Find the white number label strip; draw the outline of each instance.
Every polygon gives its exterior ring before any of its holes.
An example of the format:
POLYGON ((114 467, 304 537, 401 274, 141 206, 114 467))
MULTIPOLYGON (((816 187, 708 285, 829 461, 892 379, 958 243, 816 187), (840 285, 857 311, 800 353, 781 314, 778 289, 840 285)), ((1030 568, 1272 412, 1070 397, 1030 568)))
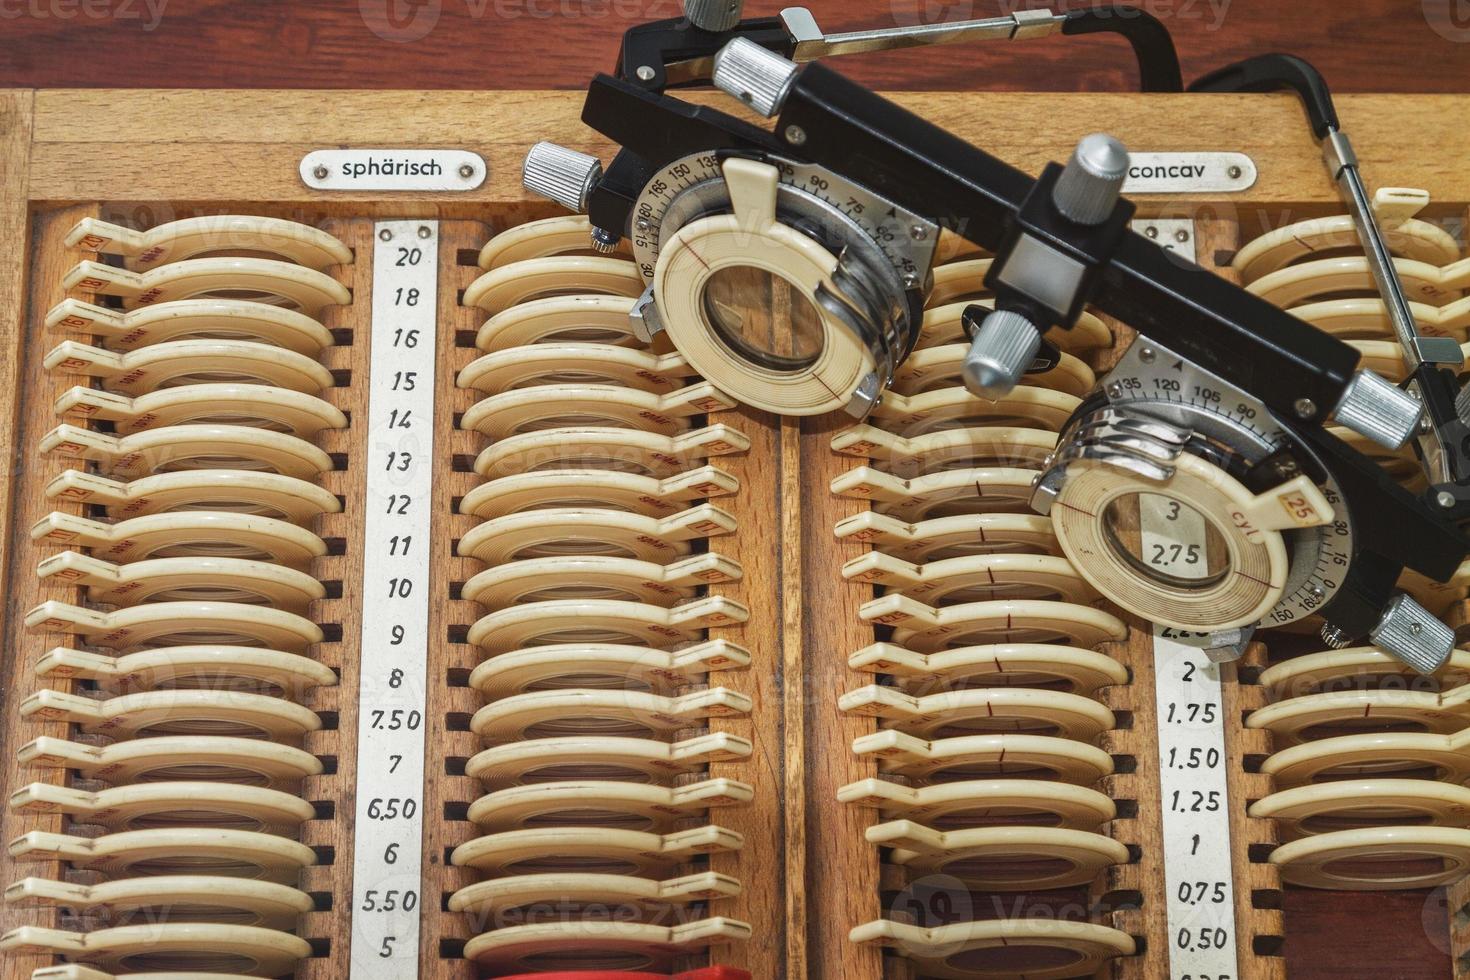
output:
MULTIPOLYGON (((1226 747, 1219 667, 1208 660, 1204 650, 1181 641, 1180 631, 1154 626, 1156 708, 1158 719, 1170 980, 1235 980, 1238 974, 1226 769, 1226 747)), ((1145 554, 1165 554, 1160 570, 1180 578, 1197 578, 1206 573, 1204 518, 1160 495, 1140 495, 1140 525, 1145 554)))
POLYGON ((417 974, 423 904, 422 853, 427 667, 429 636, 429 544, 432 482, 438 226, 436 222, 396 221, 375 224, 366 470, 367 474, 360 650, 360 677, 350 977, 354 980, 393 980, 417 974))
POLYGON ((1236 152, 1165 152, 1145 153, 1135 152, 1129 154, 1130 166, 1123 188, 1124 195, 1159 193, 1228 193, 1246 191, 1257 181, 1257 167, 1248 155, 1236 152))

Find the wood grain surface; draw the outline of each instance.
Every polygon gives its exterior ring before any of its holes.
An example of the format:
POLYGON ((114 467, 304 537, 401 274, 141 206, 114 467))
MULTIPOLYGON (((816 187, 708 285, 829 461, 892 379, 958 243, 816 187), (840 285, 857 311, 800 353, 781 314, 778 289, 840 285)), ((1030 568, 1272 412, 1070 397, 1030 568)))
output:
MULTIPOLYGON (((0 86, 219 87, 425 89, 580 88, 592 72, 612 68, 621 32, 633 24, 680 15, 680 0, 0 0, 0 86)), ((1461 0, 1132 0, 1170 27, 1188 79, 1245 56, 1276 50, 1290 51, 1317 63, 1336 90, 1344 92, 1456 92, 1470 87, 1470 8, 1461 0)), ((895 89, 1124 91, 1136 84, 1131 55, 1122 39, 1110 36, 898 52, 846 61, 846 69, 866 84, 895 89)), ((979 17, 1043 4, 1038 0, 850 0, 809 4, 826 30, 906 25, 979 17)), ((775 15, 786 0, 750 0, 749 16, 775 15)))

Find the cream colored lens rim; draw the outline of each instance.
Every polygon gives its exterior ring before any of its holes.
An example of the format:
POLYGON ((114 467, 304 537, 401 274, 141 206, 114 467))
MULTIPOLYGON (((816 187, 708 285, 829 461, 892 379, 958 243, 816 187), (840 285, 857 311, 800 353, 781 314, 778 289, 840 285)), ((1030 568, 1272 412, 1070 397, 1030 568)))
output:
POLYGON ((711 504, 701 504, 664 519, 621 511, 593 508, 557 508, 514 513, 486 521, 463 534, 455 553, 495 565, 514 560, 559 554, 618 554, 640 560, 663 562, 689 553, 691 540, 736 532, 736 518, 711 504))
POLYGON ((63 813, 114 831, 150 829, 143 825, 165 818, 169 825, 218 826, 253 830, 285 836, 295 836, 304 822, 315 819, 315 807, 299 797, 273 789, 218 782, 182 781, 117 786, 96 791, 83 791, 47 783, 30 783, 12 792, 8 805, 17 812, 31 814, 63 813), (249 828, 239 828, 240 823, 254 824, 249 828))
POLYGON ((702 681, 705 673, 748 668, 751 658, 749 651, 721 638, 670 651, 615 644, 566 644, 542 646, 504 653, 481 662, 471 673, 467 684, 493 701, 535 690, 598 687, 610 687, 663 693, 702 681))
POLYGON ((106 391, 134 396, 181 384, 221 381, 267 385, 308 394, 319 394, 335 384, 332 374, 316 360, 284 348, 249 341, 218 339, 198 339, 171 341, 120 353, 68 340, 49 351, 42 363, 49 370, 98 378, 106 391))
POLYGON ((744 843, 741 834, 713 825, 704 826, 662 834, 601 827, 543 828, 517 830, 482 836, 455 847, 448 858, 453 866, 473 868, 495 878, 538 872, 528 869, 541 862, 554 862, 565 867, 547 870, 573 870, 564 865, 583 866, 590 872, 601 866, 616 865, 631 869, 623 873, 643 875, 664 871, 696 855, 738 851, 744 843))
POLYGON ((628 347, 606 344, 562 342, 547 342, 486 353, 462 369, 456 379, 457 387, 493 394, 512 389, 544 384, 614 384, 660 394, 671 392, 684 385, 693 374, 683 356, 677 353, 659 355, 628 347))
POLYGON ((753 706, 750 697, 720 686, 676 697, 638 691, 598 689, 570 689, 528 692, 503 699, 482 707, 471 717, 470 728, 476 735, 499 743, 535 737, 538 730, 557 736, 597 735, 601 733, 631 737, 646 737, 700 727, 709 719, 746 716, 753 706))
POLYGON ((152 559, 118 566, 71 550, 47 557, 36 568, 38 578, 84 587, 89 603, 126 607, 157 601, 221 601, 258 603, 304 616, 312 602, 326 595, 322 582, 304 572, 265 562, 224 557, 179 557, 152 559))
POLYGON ((215 469, 273 472, 300 479, 311 479, 334 469, 331 457, 320 448, 295 436, 267 429, 225 424, 195 424, 152 428, 120 437, 64 423, 42 437, 39 448, 44 453, 96 463, 100 472, 121 480, 142 478, 168 471, 215 469))
POLYGON ((658 913, 697 902, 706 902, 739 896, 742 889, 739 879, 714 872, 702 872, 662 881, 625 875, 560 873, 522 875, 476 883, 460 889, 449 896, 448 911, 472 914, 483 920, 502 921, 505 914, 522 907, 570 904, 610 905, 619 909, 641 909, 648 913, 658 913))
POLYGON ((178 690, 140 692, 99 700, 47 689, 36 692, 20 703, 20 716, 43 721, 60 721, 77 725, 82 732, 124 740, 155 735, 176 735, 211 734, 232 737, 263 738, 276 743, 299 745, 306 734, 322 727, 321 719, 314 711, 283 699, 246 692, 178 690))
POLYGON ((124 309, 130 310, 166 301, 188 300, 203 297, 236 298, 230 294, 246 294, 252 302, 295 309, 317 320, 326 307, 350 304, 351 292, 334 278, 310 268, 270 259, 215 257, 182 260, 139 273, 89 260, 81 261, 63 277, 62 287, 69 292, 78 291, 120 298, 124 309))
POLYGON ((982 467, 944 470, 907 479, 866 466, 859 466, 832 479, 830 489, 835 495, 871 502, 875 510, 905 523, 920 523, 958 510, 963 513, 1020 513, 1029 509, 1033 485, 1041 474, 1041 470, 1010 467, 982 467))
POLYGON ((700 586, 738 581, 743 575, 739 564, 716 553, 704 553, 666 565, 611 556, 574 556, 527 559, 494 566, 471 577, 461 589, 461 596, 492 610, 529 602, 559 597, 582 598, 616 598, 666 606, 691 598, 700 586))
POLYGON ((1081 403, 1077 397, 1060 392, 1028 385, 1020 385, 998 399, 979 398, 962 386, 934 389, 911 396, 890 392, 875 407, 870 417, 888 430, 910 439, 947 428, 963 428, 994 423, 999 426, 1031 425, 1058 433, 1066 424, 1081 403))
POLYGON ((586 967, 586 951, 602 954, 621 967, 667 966, 674 957, 690 955, 705 948, 749 940, 753 931, 747 923, 718 916, 672 926, 611 921, 571 921, 506 927, 474 937, 465 944, 464 957, 502 975, 532 970, 539 971, 563 966, 571 970, 586 967), (566 961, 557 961, 557 955, 567 955, 566 961))
POLYGON ((615 385, 541 385, 505 391, 481 400, 464 413, 460 428, 477 432, 496 440, 536 430, 581 425, 635 428, 673 436, 690 428, 691 417, 733 408, 736 404, 707 382, 700 382, 663 395, 615 385))
MULTIPOLYGON (((1285 309, 1307 301, 1338 294, 1355 292, 1377 294, 1366 256, 1343 256, 1316 260, 1284 268, 1261 277, 1248 285, 1247 289, 1263 299, 1285 309)), ((1463 297, 1465 289, 1470 286, 1470 259, 1462 259, 1443 267, 1405 258, 1394 258, 1394 266, 1407 298, 1435 306, 1443 306, 1463 297)))
POLYGON ((323 641, 322 630, 314 623, 294 614, 262 607, 223 602, 162 602, 104 612, 50 600, 35 607, 25 616, 25 626, 33 632, 78 634, 90 645, 126 651, 155 646, 212 644, 255 645, 301 654, 312 645, 323 641))
POLYGON ((1090 695, 1103 687, 1128 683, 1128 669, 1108 655, 1080 648, 1043 644, 995 644, 943 650, 927 654, 912 651, 892 643, 877 642, 850 655, 847 665, 854 670, 891 676, 910 694, 949 689, 955 685, 1003 687, 1039 687, 1058 681, 1067 684, 1069 693, 1090 695))
POLYGON ((878 810, 883 820, 907 819, 933 827, 942 822, 952 825, 979 825, 1010 824, 1047 826, 1095 832, 1118 814, 1113 799, 1091 787, 1041 780, 1007 779, 977 779, 912 787, 877 778, 868 778, 840 787, 837 796, 838 802, 878 810))
MULTIPOLYGON (((1349 250, 1361 251, 1363 246, 1351 215, 1334 215, 1296 222, 1272 230, 1246 243, 1232 260, 1232 267, 1244 283, 1251 283, 1265 275, 1295 264, 1304 257, 1323 251, 1349 250)), ((1421 191, 1397 188, 1380 188, 1375 194, 1375 207, 1384 243, 1393 255, 1435 265, 1446 265, 1460 259, 1459 245, 1450 234, 1436 224, 1412 218, 1414 214, 1428 203, 1428 195, 1421 191), (1387 195, 1399 195, 1402 200, 1392 201, 1387 195)))
POLYGON ((291 791, 306 777, 322 774, 323 766, 317 757, 297 748, 252 739, 218 736, 166 736, 115 743, 105 746, 76 743, 43 735, 24 745, 16 755, 22 767, 45 769, 72 769, 115 786, 139 782, 171 782, 183 779, 212 779, 291 791), (194 769, 211 775, 180 776, 179 769, 194 769))
POLYGON ((661 248, 652 280, 666 332, 698 373, 753 407, 783 415, 816 415, 845 407, 861 381, 876 368, 874 356, 849 327, 824 311, 817 297, 822 290, 831 290, 838 259, 818 243, 776 219, 778 171, 768 164, 733 157, 723 163, 723 175, 731 198, 731 213, 705 217, 685 224, 661 248), (823 335, 814 362, 791 370, 777 370, 754 364, 718 337, 706 314, 705 290, 711 277, 731 268, 754 268, 788 283, 819 317, 823 335))
POLYGON ((1049 951, 1059 949, 1075 953, 1076 960, 1057 967, 1025 970, 1026 980, 1058 980, 1079 976, 1091 976, 1103 970, 1109 960, 1137 953, 1135 940, 1128 934, 1112 928, 1087 922, 1029 917, 1022 919, 963 922, 927 929, 885 918, 856 926, 848 935, 852 942, 893 948, 899 955, 918 963, 925 976, 956 980, 983 978, 987 980, 1014 980, 1016 968, 1009 963, 996 968, 972 967, 953 964, 957 957, 974 951, 996 949, 1011 951, 1033 945, 1049 951))
POLYGON ((1113 713, 1095 700, 1070 693, 1024 688, 987 688, 956 690, 921 696, 909 695, 889 686, 871 685, 841 695, 837 706, 846 713, 879 718, 885 727, 926 739, 970 732, 1030 732, 1089 742, 1116 725, 1113 713))
POLYGON ((286 884, 228 877, 180 874, 115 880, 88 886, 31 876, 10 884, 3 893, 7 905, 31 908, 67 908, 104 917, 131 917, 142 913, 174 922, 231 920, 236 924, 286 930, 296 928, 299 917, 315 907, 312 897, 286 884))
POLYGON ((332 333, 317 320, 295 310, 242 300, 211 298, 164 302, 124 312, 68 298, 49 310, 44 321, 47 330, 65 331, 103 338, 110 350, 123 351, 143 349, 156 344, 188 339, 228 337, 274 345, 313 358, 335 343, 332 333))
POLYGON ((873 426, 863 424, 846 429, 831 440, 833 452, 871 460, 878 469, 908 478, 953 468, 1015 465, 1040 466, 1056 448, 1057 434, 1046 430, 1009 426, 983 426, 943 429, 910 439, 873 426))
MULTIPOLYGON (((1402 678, 1417 681, 1422 675, 1397 658, 1375 647, 1352 647, 1295 657, 1269 667, 1260 674, 1259 682, 1275 699, 1285 695, 1298 696, 1317 692, 1329 686, 1345 682, 1357 683, 1370 678, 1402 678)), ((1442 689, 1450 689, 1470 682, 1470 651, 1454 650, 1443 666, 1432 675, 1442 689)))
POLYGON ((1470 830, 1447 827, 1380 827, 1341 831, 1303 838, 1283 844, 1271 853, 1269 861, 1279 869, 1284 881, 1298 886, 1345 891, 1375 891, 1431 888, 1462 878, 1470 866, 1470 830), (1374 877, 1332 869, 1332 865, 1384 858, 1400 864, 1416 858, 1433 857, 1445 861, 1450 866, 1438 872, 1424 872, 1393 877, 1374 877))
MULTIPOLYGON (((479 252, 476 262, 481 269, 488 271, 516 262, 571 253, 587 253, 593 250, 591 240, 592 224, 586 215, 567 215, 537 220, 515 225, 494 235, 479 252)), ((618 248, 625 256, 629 250, 625 239, 621 239, 618 248)))
POLYGON ((1091 649, 1103 643, 1125 640, 1128 634, 1126 623, 1102 609, 1074 604, 1041 600, 996 600, 965 603, 936 608, 896 594, 864 602, 858 613, 866 622, 895 627, 893 642, 921 653, 932 653, 958 643, 968 646, 989 642, 1055 642, 1026 639, 1032 633, 1064 637, 1063 644, 1091 649), (975 637, 996 637, 982 640, 975 637))
POLYGON ((553 256, 525 260, 501 265, 477 277, 465 290, 462 299, 463 306, 478 308, 493 316, 517 306, 548 298, 587 295, 620 296, 635 300, 644 291, 644 281, 633 262, 618 258, 553 256))
POLYGON ((55 511, 40 520, 31 529, 31 540, 69 546, 87 546, 93 558, 125 564, 161 555, 208 556, 225 549, 237 555, 265 555, 265 560, 303 571, 313 559, 327 555, 327 544, 313 532, 275 518, 221 511, 184 511, 140 516, 109 524, 55 511))
POLYGON ((135 974, 138 966, 167 964, 167 968, 191 972, 208 971, 212 976, 219 967, 233 964, 258 976, 277 976, 293 972, 303 960, 313 955, 308 941, 284 932, 259 927, 190 923, 154 923, 143 925, 97 929, 84 933, 24 925, 0 936, 0 951, 58 955, 121 975, 135 974))
POLYGON ((248 256, 269 255, 317 270, 353 262, 353 251, 336 237, 320 229, 285 219, 250 215, 226 214, 199 216, 172 221, 139 231, 91 217, 83 218, 69 231, 64 244, 124 258, 127 268, 137 271, 201 255, 238 253, 248 256))
POLYGON ((1173 474, 1165 483, 1145 478, 1100 461, 1083 459, 1069 462, 1065 481, 1051 508, 1053 527, 1069 559, 1097 590, 1128 611, 1153 622, 1188 630, 1225 629, 1255 623, 1274 607, 1284 593, 1290 561, 1281 531, 1317 526, 1333 520, 1334 509, 1308 477, 1300 476, 1256 496, 1218 466, 1183 452, 1172 461, 1173 474), (1133 495, 1163 496, 1180 502, 1210 523, 1226 545, 1225 575, 1216 583, 1200 589, 1175 587, 1146 578, 1122 558, 1108 539, 1105 515, 1111 502, 1133 495))
POLYGON ((333 669, 305 656, 260 648, 217 645, 165 647, 115 657, 58 646, 48 651, 35 663, 37 676, 49 679, 77 678, 94 682, 104 692, 116 694, 169 689, 238 690, 258 689, 292 699, 304 699, 315 686, 335 686, 339 681, 333 669))
POLYGON ((33 831, 12 840, 7 848, 14 861, 59 860, 75 868, 101 872, 114 876, 147 876, 159 873, 188 873, 213 864, 235 869, 225 875, 286 884, 297 882, 301 870, 316 864, 316 853, 308 846, 286 838, 257 832, 212 828, 172 828, 128 831, 91 838, 33 831))
POLYGON ((1251 817, 1275 820, 1283 838, 1288 840, 1318 834, 1320 830, 1310 825, 1311 821, 1329 821, 1341 829, 1403 824, 1460 827, 1470 826, 1470 788, 1454 784, 1421 779, 1386 778, 1382 779, 1357 779, 1300 786, 1274 793, 1250 805, 1251 817))
POLYGON ((477 620, 469 629, 468 642, 493 655, 528 646, 564 642, 605 642, 663 646, 700 641, 700 632, 711 627, 737 625, 749 619, 749 610, 743 605, 724 596, 705 596, 670 608, 626 601, 590 599, 548 600, 500 609, 477 620))
POLYGON ((846 580, 883 586, 887 592, 895 592, 932 605, 940 605, 955 601, 956 592, 965 601, 1000 598, 1034 598, 1088 605, 1098 600, 1098 593, 1077 571, 1067 559, 1053 556, 997 552, 984 555, 961 556, 915 564, 873 550, 844 563, 841 573, 846 580), (1016 590, 1042 594, 1015 595, 1016 590))
POLYGON ((524 511, 598 506, 651 516, 671 516, 706 498, 728 496, 739 491, 739 480, 717 466, 708 465, 662 479, 604 469, 556 469, 499 477, 479 485, 461 498, 460 513, 488 520, 524 511))
POLYGON ((851 746, 857 756, 876 758, 881 771, 917 780, 932 781, 937 774, 983 769, 984 775, 961 775, 954 778, 993 778, 1011 776, 1034 776, 1039 769, 1052 773, 1045 778, 1077 785, 1091 785, 1115 771, 1112 757, 1097 747, 1076 741, 1052 736, 1006 733, 967 735, 926 740, 893 730, 885 730, 858 737, 851 746))
POLYGON ((277 473, 231 470, 197 470, 162 473, 125 482, 74 469, 59 474, 44 488, 47 499, 102 506, 113 520, 186 510, 233 511, 277 518, 293 524, 304 524, 321 515, 342 511, 341 500, 315 483, 277 473))
POLYGON ((635 294, 621 295, 577 295, 553 296, 526 301, 498 312, 482 325, 476 336, 476 347, 488 353, 548 342, 575 342, 593 339, 602 344, 639 348, 646 346, 633 332, 629 316, 635 304, 635 294))
POLYGON ((1349 778, 1373 778, 1430 769, 1437 780, 1460 784, 1470 781, 1470 734, 1462 731, 1448 735, 1432 733, 1376 733, 1340 736, 1296 745, 1274 753, 1262 762, 1262 772, 1272 777, 1277 787, 1284 789, 1316 782, 1349 778))
POLYGON ((956 515, 910 523, 870 510, 839 521, 834 532, 839 539, 872 544, 889 554, 914 562, 939 560, 957 553, 982 553, 1029 548, 1041 553, 1062 555, 1061 547, 1055 536, 1050 518, 1034 514, 972 514, 956 515))
POLYGON ((345 429, 348 420, 338 408, 315 396, 287 389, 252 384, 212 383, 165 388, 132 398, 87 387, 73 387, 57 398, 55 405, 56 414, 114 422, 122 434, 192 424, 279 428, 291 435, 310 439, 325 429, 345 429))
POLYGON ((597 780, 572 780, 502 788, 479 798, 469 805, 468 819, 487 833, 559 823, 571 826, 623 826, 646 832, 665 831, 677 821, 701 816, 704 809, 749 803, 755 793, 748 784, 722 778, 701 780, 676 787, 621 781, 597 780))
POLYGON ((1037 891, 1091 884, 1106 868, 1130 861, 1127 847, 1111 838, 1092 832, 1045 827, 988 827, 938 831, 909 820, 895 820, 872 826, 865 833, 870 843, 891 848, 890 859, 912 874, 945 874, 981 891, 1037 891), (961 863, 994 858, 1005 864, 1019 863, 1022 855, 1039 859, 1043 864, 1031 875, 991 876, 976 868, 958 867, 961 863), (1065 863, 1067 868, 1060 871, 1043 866, 1048 861, 1065 863))
POLYGON ((711 763, 737 761, 749 758, 754 748, 749 740, 724 732, 712 732, 673 742, 620 736, 563 736, 508 743, 486 749, 471 758, 466 764, 466 774, 492 788, 570 778, 613 778, 600 773, 615 772, 623 779, 639 778, 660 784, 689 773, 699 771, 711 763), (575 775, 562 774, 571 769, 575 775))
POLYGON ((1470 687, 1446 693, 1394 690, 1352 690, 1310 694, 1275 702, 1252 711, 1245 721, 1246 727, 1271 731, 1275 747, 1284 748, 1324 736, 1313 729, 1382 730, 1409 727, 1432 733, 1445 734, 1460 731, 1470 724, 1470 687))
POLYGON ((474 472, 488 479, 550 469, 598 467, 663 478, 691 468, 708 459, 746 452, 751 444, 746 436, 722 422, 670 436, 636 429, 592 426, 554 428, 521 433, 493 443, 475 458, 474 472))

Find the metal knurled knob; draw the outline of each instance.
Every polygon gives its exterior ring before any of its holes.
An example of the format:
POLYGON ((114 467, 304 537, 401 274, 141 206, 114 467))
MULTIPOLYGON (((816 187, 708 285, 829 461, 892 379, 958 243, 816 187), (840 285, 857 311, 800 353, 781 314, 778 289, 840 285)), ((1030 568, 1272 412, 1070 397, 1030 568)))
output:
POLYGON ((1370 637, 1376 645, 1422 674, 1430 674, 1444 664, 1455 648, 1455 632, 1406 594, 1399 594, 1385 607, 1379 622, 1371 632, 1370 637))
POLYGON ((686 17, 695 26, 708 31, 717 32, 727 31, 735 27, 742 18, 743 0, 685 0, 684 7, 686 17))
POLYGON ((543 141, 534 145, 526 156, 523 168, 523 185, 529 190, 576 212, 585 212, 588 195, 602 177, 602 164, 597 158, 553 143, 543 141))
POLYGON ((1053 188, 1053 201, 1062 214, 1074 222, 1086 225, 1098 225, 1105 221, 1114 209, 1127 175, 1129 160, 1127 150, 1120 141, 1106 134, 1094 133, 1081 139, 1053 188))
POLYGON ((967 389, 979 396, 994 399, 1004 396, 1016 386, 1032 363, 1041 344, 1041 334, 1028 318, 1016 311, 998 310, 988 314, 976 332, 962 365, 962 378, 967 389))
POLYGON ((1373 372, 1361 369, 1354 376, 1333 414, 1338 423, 1387 448, 1398 449, 1417 432, 1423 406, 1414 396, 1373 372))
POLYGON ((773 117, 780 112, 797 71, 795 63, 745 38, 737 38, 724 46, 714 57, 712 79, 715 87, 743 102, 765 117, 773 117))

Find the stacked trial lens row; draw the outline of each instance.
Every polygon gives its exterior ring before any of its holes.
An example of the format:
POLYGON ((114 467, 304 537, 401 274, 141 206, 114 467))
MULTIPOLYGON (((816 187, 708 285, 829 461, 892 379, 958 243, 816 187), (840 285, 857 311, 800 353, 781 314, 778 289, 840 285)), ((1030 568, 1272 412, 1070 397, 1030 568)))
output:
MULTIPOLYGON (((1372 647, 1354 647, 1282 660, 1260 675, 1270 703, 1248 715, 1246 726, 1271 732, 1274 751, 1262 764, 1276 791, 1250 805, 1251 815, 1275 819, 1283 842, 1269 857, 1288 884, 1331 889, 1366 890, 1433 887, 1462 877, 1470 867, 1470 655, 1459 650, 1433 678, 1420 678, 1393 658, 1372 647)), ((1406 374, 1400 351, 1350 218, 1344 215, 1289 224, 1247 243, 1234 258, 1234 268, 1246 288, 1361 349, 1365 365, 1397 381, 1406 374)), ((1465 342, 1470 326, 1470 266, 1450 233, 1415 216, 1428 200, 1422 191, 1384 188, 1373 202, 1421 332, 1465 342)), ((1438 615, 1466 595, 1469 565, 1448 584, 1433 583, 1410 572, 1400 584, 1438 615)), ((1412 491, 1421 492, 1427 484, 1411 448, 1392 454, 1340 430, 1363 451, 1378 457, 1412 491)))
POLYGON ((847 580, 875 585, 878 595, 860 608, 877 641, 849 657, 849 666, 873 680, 841 698, 842 711, 879 718, 879 730, 854 740, 853 751, 876 761, 878 775, 842 788, 841 801, 878 810, 879 822, 866 833, 918 902, 898 901, 889 916, 854 928, 853 941, 889 947, 923 977, 1052 978, 1092 975, 1109 959, 1136 952, 1132 936, 1099 924, 1031 915, 1009 918, 976 913, 974 893, 1028 893, 1088 886, 1105 868, 1130 861, 1127 847, 1107 834, 1116 803, 1095 787, 1113 771, 1113 758, 1096 743, 1116 722, 1098 692, 1127 680, 1126 668, 1098 648, 1128 635, 1124 622, 1101 608, 1099 597, 1062 554, 1049 520, 1030 511, 1030 488, 1061 427, 1094 384, 1094 373, 1077 355, 1113 343, 1108 327, 1088 313, 1074 330, 1051 336, 1065 351, 1056 369, 1034 376, 997 403, 975 397, 964 388, 959 370, 969 342, 960 321, 966 305, 987 302, 982 285, 989 262, 956 239, 944 238, 918 345, 869 419, 835 436, 832 449, 864 462, 833 481, 832 492, 869 502, 870 509, 837 524, 837 536, 873 546, 841 570, 847 580), (912 903, 945 911, 939 918, 918 922, 905 911, 912 903))
POLYGON ((63 909, 62 928, 21 927, 0 938, 0 948, 56 955, 74 966, 39 970, 34 976, 87 978, 152 971, 216 978, 289 975, 312 948, 295 930, 314 900, 299 887, 302 870, 319 859, 298 837, 316 812, 301 794, 303 779, 323 773, 323 763, 301 745, 324 722, 304 704, 315 687, 337 684, 337 674, 312 656, 324 630, 311 618, 312 603, 327 594, 310 567, 329 547, 312 528, 342 505, 321 483, 334 462, 320 446, 323 434, 348 422, 327 399, 335 377, 320 361, 333 340, 322 315, 353 297, 329 271, 353 262, 352 250, 324 231, 293 222, 240 216, 209 216, 168 223, 143 234, 88 218, 75 227, 66 244, 88 254, 63 279, 67 297, 45 317, 48 334, 66 337, 44 358, 47 369, 78 380, 53 405, 60 423, 42 440, 42 458, 58 470, 45 492, 58 507, 32 527, 47 593, 67 588, 71 601, 47 601, 28 612, 25 625, 57 643, 32 665, 47 687, 22 702, 23 716, 67 725, 67 735, 38 737, 18 747, 20 768, 37 780, 14 791, 8 804, 21 813, 65 815, 61 832, 34 831, 7 843, 12 865, 21 875, 31 862, 60 862, 57 878, 35 874, 7 882, 6 903, 63 909))
POLYGON ((749 757, 751 743, 719 730, 719 719, 749 713, 750 698, 721 685, 721 674, 748 666, 749 652, 706 631, 746 621, 745 607, 706 588, 739 579, 742 569, 710 542, 741 531, 717 500, 740 490, 719 459, 749 448, 740 431, 706 417, 734 404, 693 373, 681 356, 638 341, 628 316, 645 283, 627 256, 589 254, 589 224, 583 216, 529 222, 494 237, 478 256, 484 272, 464 291, 463 302, 488 316, 475 341, 482 354, 459 373, 458 385, 484 394, 462 417, 461 426, 486 437, 473 469, 483 480, 458 503, 461 512, 480 521, 457 542, 458 553, 484 565, 461 589, 485 611, 468 633, 483 658, 468 680, 485 701, 470 725, 485 747, 466 767, 485 791, 467 813, 480 835, 452 850, 451 862, 478 871, 482 880, 451 895, 448 908, 471 917, 473 933, 464 954, 497 975, 573 968, 666 969, 749 935, 749 926, 720 914, 742 882, 710 869, 707 855, 740 850, 741 835, 720 826, 719 812, 752 798, 749 785, 708 774, 709 764, 749 757))

